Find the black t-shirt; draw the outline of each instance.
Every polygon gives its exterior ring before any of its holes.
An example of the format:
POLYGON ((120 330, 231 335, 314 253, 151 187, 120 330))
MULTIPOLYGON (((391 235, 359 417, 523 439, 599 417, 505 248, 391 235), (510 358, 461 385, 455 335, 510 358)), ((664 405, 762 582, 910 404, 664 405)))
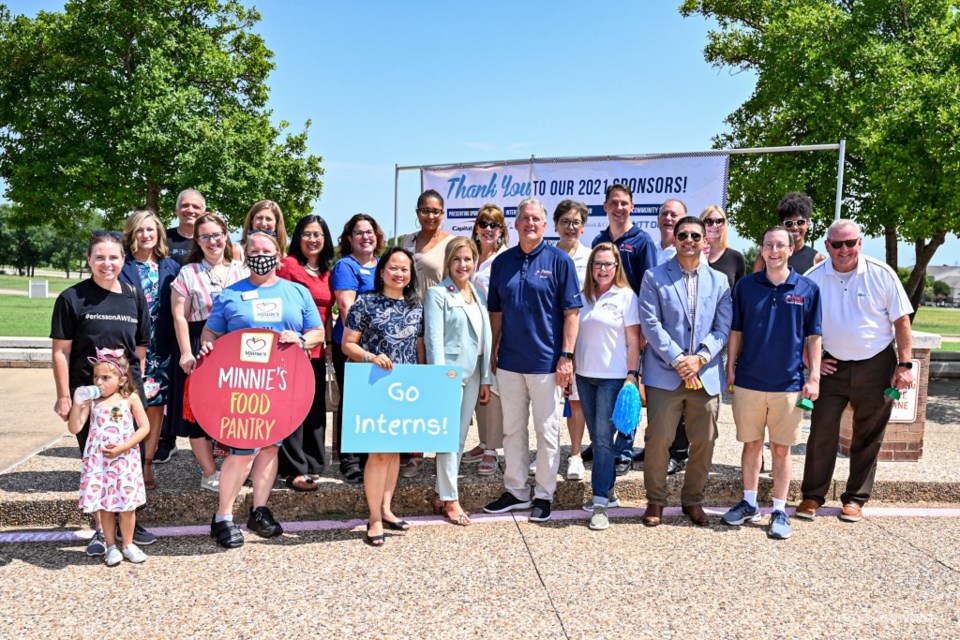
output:
POLYGON ((126 283, 121 283, 122 293, 115 293, 102 288, 91 279, 87 279, 63 291, 56 300, 51 323, 51 338, 72 341, 69 363, 69 382, 71 395, 77 387, 92 384, 92 365, 87 358, 96 356, 96 348, 122 348, 131 365, 135 381, 139 381, 140 364, 135 347, 148 345, 150 337, 150 319, 149 310, 143 292, 126 283))
POLYGON ((167 241, 170 251, 169 257, 183 266, 187 263, 187 259, 192 247, 193 241, 192 237, 186 238, 180 234, 177 227, 166 229, 167 241))
POLYGON ((737 251, 727 247, 716 261, 709 263, 710 267, 724 274, 728 277, 729 284, 732 289, 738 280, 744 276, 746 267, 743 255, 737 251))
POLYGON ((814 261, 818 253, 812 246, 805 244, 801 249, 794 252, 788 260, 788 265, 798 272, 801 275, 814 266, 814 261))

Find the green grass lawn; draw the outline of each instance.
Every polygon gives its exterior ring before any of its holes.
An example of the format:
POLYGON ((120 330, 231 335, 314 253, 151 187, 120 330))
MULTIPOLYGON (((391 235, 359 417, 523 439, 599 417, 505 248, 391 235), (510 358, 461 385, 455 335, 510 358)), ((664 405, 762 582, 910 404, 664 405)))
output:
POLYGON ((31 299, 22 296, 0 295, 0 335, 14 337, 49 337, 52 312, 55 300, 51 298, 45 299, 31 299))
POLYGON ((923 306, 920 309, 914 319, 913 328, 919 331, 951 336, 960 336, 960 309, 950 308, 940 308, 923 306))
POLYGON ((28 291, 28 282, 31 280, 35 281, 48 280, 48 290, 52 293, 58 293, 80 281, 75 277, 68 279, 61 277, 39 277, 30 278, 25 276, 7 275, 0 275, 0 289, 9 289, 23 291, 28 291))

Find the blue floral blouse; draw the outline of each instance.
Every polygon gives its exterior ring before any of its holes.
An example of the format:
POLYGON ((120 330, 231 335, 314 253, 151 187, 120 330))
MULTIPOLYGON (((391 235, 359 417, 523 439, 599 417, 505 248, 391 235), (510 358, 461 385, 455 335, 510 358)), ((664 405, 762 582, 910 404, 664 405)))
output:
POLYGON ((360 347, 373 354, 386 354, 394 364, 417 364, 417 339, 423 336, 423 308, 419 301, 412 307, 403 300, 395 300, 373 291, 359 296, 349 310, 345 326, 361 334, 360 347))

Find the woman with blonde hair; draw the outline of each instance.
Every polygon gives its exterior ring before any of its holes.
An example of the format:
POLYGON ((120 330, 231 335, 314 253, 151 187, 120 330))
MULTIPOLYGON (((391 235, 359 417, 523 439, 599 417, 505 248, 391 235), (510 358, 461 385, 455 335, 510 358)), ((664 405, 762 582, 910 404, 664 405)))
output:
POLYGON ((705 225, 707 242, 705 249, 710 267, 727 275, 731 291, 737 281, 745 275, 745 260, 742 254, 728 246, 727 242, 728 232, 728 222, 727 217, 723 209, 717 205, 710 205, 704 209, 700 216, 705 225))
POLYGON ((170 285, 180 270, 180 264, 170 258, 163 225, 156 213, 148 209, 134 211, 127 219, 123 232, 126 258, 118 278, 143 292, 148 305, 151 321, 150 340, 145 361, 143 383, 145 395, 144 402, 150 429, 146 442, 143 469, 145 488, 151 490, 157 488, 151 467, 159 440, 168 398, 171 355, 171 348, 174 338, 171 310, 170 285))
POLYGON ((475 408, 478 404, 485 405, 489 400, 492 377, 490 366, 492 335, 486 304, 486 295, 470 282, 478 254, 477 246, 469 238, 458 236, 448 243, 445 253, 444 279, 427 291, 424 307, 426 361, 429 364, 461 366, 462 370, 462 394, 458 453, 438 453, 436 457, 438 506, 451 523, 463 526, 470 524, 470 519, 459 504, 457 480, 462 450, 475 408))

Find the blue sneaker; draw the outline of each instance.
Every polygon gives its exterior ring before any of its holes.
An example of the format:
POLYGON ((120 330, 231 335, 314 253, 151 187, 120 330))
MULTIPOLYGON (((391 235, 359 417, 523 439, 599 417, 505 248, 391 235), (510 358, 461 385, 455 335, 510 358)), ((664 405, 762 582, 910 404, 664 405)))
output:
POLYGON ((777 510, 772 512, 771 519, 767 532, 769 538, 782 540, 790 538, 792 534, 789 518, 784 511, 777 510))
POLYGON ((760 518, 760 511, 758 507, 752 506, 744 499, 722 516, 721 520, 725 524, 733 526, 739 526, 747 522, 757 522, 760 518))

